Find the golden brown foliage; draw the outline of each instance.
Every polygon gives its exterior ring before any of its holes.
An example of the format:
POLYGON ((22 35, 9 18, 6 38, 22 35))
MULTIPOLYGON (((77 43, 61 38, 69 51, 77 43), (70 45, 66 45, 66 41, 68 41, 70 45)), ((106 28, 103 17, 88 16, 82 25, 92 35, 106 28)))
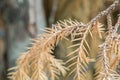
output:
POLYGON ((120 1, 119 0, 115 0, 115 2, 108 8, 100 13, 94 18, 89 22, 86 24, 80 23, 76 21, 69 20, 61 21, 54 25, 53 25, 52 29, 47 28, 45 31, 47 33, 42 34, 37 38, 33 40, 33 46, 29 48, 29 50, 20 57, 17 62, 17 66, 13 68, 9 69, 11 70, 15 70, 15 72, 10 72, 9 74, 10 76, 9 77, 13 80, 48 80, 50 77, 50 80, 59 80, 59 76, 62 74, 64 77, 67 73, 67 77, 71 75, 73 75, 73 80, 86 80, 87 76, 86 74, 88 69, 88 65, 92 62, 94 61, 95 63, 95 70, 96 68, 95 76, 94 80, 120 80, 120 75, 116 73, 115 69, 118 64, 120 57, 120 36, 117 32, 118 28, 120 25, 120 17, 118 18, 118 22, 113 27, 110 14, 112 13, 112 11, 116 9, 116 8, 120 3, 120 1), (103 25, 101 24, 99 20, 106 15, 107 19, 108 27, 107 36, 103 44, 98 47, 100 47, 100 51, 96 60, 90 58, 90 54, 89 53, 90 47, 86 39, 89 34, 93 39, 93 34, 98 34, 100 38, 102 38, 102 34, 101 33, 105 30, 103 25), (64 62, 61 60, 55 58, 53 54, 54 47, 58 44, 59 41, 63 39, 67 39, 68 36, 71 36, 71 41, 75 43, 68 48, 78 47, 75 50, 67 55, 68 60, 65 62, 64 62), (69 65, 66 67, 65 68, 65 63, 69 65), (69 70, 69 73, 66 72, 69 70))

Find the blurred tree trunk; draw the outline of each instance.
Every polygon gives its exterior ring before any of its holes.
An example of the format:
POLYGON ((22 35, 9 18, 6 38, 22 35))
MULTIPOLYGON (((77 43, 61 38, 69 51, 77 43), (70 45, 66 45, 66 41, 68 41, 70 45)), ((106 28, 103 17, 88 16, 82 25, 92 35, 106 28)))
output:
POLYGON ((31 34, 35 34, 37 31, 37 35, 38 34, 42 33, 41 29, 44 29, 46 25, 46 17, 44 12, 43 1, 44 0, 28 0, 29 2, 29 32, 30 30, 31 34), (36 30, 36 28, 37 28, 37 29, 36 30), (34 29, 35 29, 35 30, 34 31, 34 29))
POLYGON ((15 66, 15 62, 18 57, 19 57, 21 53, 25 51, 27 46, 28 46, 29 41, 30 42, 29 38, 30 40, 30 36, 28 34, 27 28, 28 24, 27 26, 28 22, 28 15, 27 17, 28 11, 28 4, 27 0, 18 0, 18 2, 15 0, 9 0, 7 3, 8 7, 6 7, 6 9, 4 13, 6 25, 7 27, 7 51, 8 51, 7 53, 8 63, 8 67, 12 67, 15 66))
POLYGON ((46 23, 45 18, 43 6, 39 4, 42 4, 42 0, 18 0, 18 2, 15 1, 17 0, 9 0, 9 5, 15 6, 13 7, 9 7, 6 11, 4 16, 8 16, 6 18, 8 34, 8 66, 11 67, 15 65, 15 62, 18 57, 19 57, 22 52, 25 52, 26 48, 30 42, 30 37, 35 37, 37 33, 36 32, 40 33, 40 30, 38 29, 42 28, 40 27, 45 28, 46 23), (12 18, 9 18, 10 17, 12 18), (9 20, 10 19, 12 20, 9 20))
POLYGON ((44 0, 34 0, 35 2, 35 16, 36 20, 35 18, 37 29, 39 35, 41 33, 44 32, 39 29, 45 29, 46 25, 47 27, 46 22, 46 18, 45 11, 43 3, 44 0))

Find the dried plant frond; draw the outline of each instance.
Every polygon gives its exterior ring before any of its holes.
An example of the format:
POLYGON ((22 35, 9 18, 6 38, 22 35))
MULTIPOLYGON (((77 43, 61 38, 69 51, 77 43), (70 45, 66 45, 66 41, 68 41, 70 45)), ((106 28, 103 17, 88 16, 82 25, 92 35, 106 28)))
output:
POLYGON ((51 80, 56 80, 57 79, 58 80, 59 79, 58 75, 63 74, 61 75, 66 75, 66 70, 68 69, 64 66, 62 65, 66 65, 61 61, 63 60, 58 60, 56 59, 52 56, 48 57, 50 58, 50 64, 48 64, 48 70, 51 80))
POLYGON ((105 27, 104 29, 103 24, 99 23, 99 21, 97 21, 92 25, 95 27, 92 27, 92 33, 95 34, 99 35, 100 38, 102 38, 102 34, 101 33, 105 31, 105 27))
POLYGON ((115 69, 117 64, 119 63, 120 57, 119 58, 120 54, 120 50, 119 52, 120 48, 119 45, 120 47, 120 38, 119 37, 120 35, 117 35, 115 39, 112 41, 111 46, 111 51, 110 49, 111 53, 111 57, 110 60, 111 62, 110 67, 111 69, 115 69))
POLYGON ((118 28, 120 24, 120 18, 119 16, 117 23, 116 22, 115 26, 111 27, 110 31, 109 29, 109 34, 106 41, 110 46, 109 54, 108 55, 110 62, 110 67, 111 69, 115 69, 116 65, 117 65, 120 58, 119 57, 120 53, 119 52, 119 48, 120 40, 119 36, 120 36, 117 32, 118 28))
MULTIPOLYGON (((86 76, 85 74, 87 65, 88 65, 89 61, 88 57, 87 57, 86 53, 88 53, 88 52, 84 44, 86 44, 86 45, 89 49, 89 46, 86 40, 86 37, 88 33, 91 35, 92 38, 92 34, 91 31, 90 31, 92 27, 93 27, 95 26, 91 26, 103 16, 108 14, 111 10, 115 8, 115 6, 119 4, 119 1, 116 0, 109 8, 99 14, 88 23, 87 22, 86 28, 83 28, 85 29, 81 31, 81 28, 79 32, 80 33, 78 33, 80 37, 76 39, 76 38, 71 41, 80 41, 80 43, 73 45, 71 46, 74 47, 79 46, 79 48, 72 52, 68 54, 68 57, 73 55, 75 57, 70 58, 67 62, 67 63, 70 62, 72 63, 67 67, 72 67, 74 68, 70 71, 69 75, 76 73, 75 74, 73 80, 84 80, 86 76)), ((101 37, 100 31, 104 30, 102 28, 101 30, 101 25, 97 22, 97 24, 96 24, 99 35, 101 37)))
MULTIPOLYGON (((90 47, 86 39, 87 35, 90 34, 91 34, 91 37, 93 37, 91 33, 91 28, 98 27, 95 29, 100 30, 101 25, 97 22, 98 23, 94 26, 90 26, 92 25, 84 27, 81 31, 81 27, 80 30, 77 31, 80 31, 73 34, 79 34, 77 35, 78 37, 73 39, 72 41, 75 41, 73 42, 78 41, 79 41, 79 42, 71 46, 70 45, 70 49, 72 47, 78 47, 76 50, 68 54, 68 57, 72 56, 72 58, 68 59, 69 60, 65 63, 69 63, 69 67, 68 65, 69 68, 73 67, 73 68, 68 75, 70 75, 74 74, 74 76, 73 80, 85 80, 86 78, 86 74, 89 62, 92 61, 89 57, 86 56, 89 56, 88 50, 90 50, 90 47)), ((102 31, 97 31, 100 32, 102 31)))
POLYGON ((18 70, 16 72, 12 72, 8 74, 10 79, 15 80, 30 80, 29 73, 30 73, 30 69, 29 64, 28 64, 30 60, 29 61, 30 57, 29 54, 25 60, 26 55, 25 54, 20 57, 18 63, 17 61, 18 66, 16 67, 11 68, 10 70, 18 70))
POLYGON ((86 74, 89 62, 93 60, 89 59, 90 58, 86 56, 89 56, 88 50, 90 50, 90 47, 86 39, 87 35, 90 34, 91 34, 91 37, 93 37, 92 35, 92 31, 90 30, 97 31, 101 38, 101 33, 103 29, 101 27, 102 25, 98 22, 96 22, 96 24, 92 26, 90 26, 84 27, 81 31, 81 27, 79 31, 80 32, 73 33, 76 34, 78 36, 80 37, 78 37, 73 39, 72 41, 76 42, 74 41, 79 41, 79 42, 71 46, 70 45, 70 49, 72 47, 78 47, 76 50, 68 54, 68 58, 69 56, 70 58, 71 59, 68 59, 67 63, 69 63, 69 66, 67 67, 71 68, 74 67, 70 72, 68 75, 74 74, 74 76, 73 80, 85 80, 86 76, 86 74), (71 56, 73 57, 71 58, 70 56, 71 56), (94 29, 91 29, 92 28, 94 29))
POLYGON ((96 66, 96 75, 95 79, 98 80, 119 80, 120 78, 120 76, 115 72, 114 67, 117 65, 120 58, 120 36, 117 32, 118 28, 120 25, 120 16, 115 26, 112 26, 111 16, 110 15, 113 10, 120 4, 120 0, 115 0, 113 4, 108 8, 100 13, 94 18, 89 22, 86 24, 80 23, 76 21, 68 20, 61 21, 57 22, 57 24, 52 25, 52 28, 46 28, 44 31, 46 32, 42 34, 37 38, 33 40, 32 47, 29 48, 27 52, 26 52, 19 58, 17 62, 17 66, 10 69, 10 71, 12 70, 15 72, 11 72, 8 74, 10 79, 15 80, 55 80, 57 79, 58 80, 60 75, 66 76, 68 68, 70 68, 70 73, 68 73, 68 77, 69 76, 73 74, 73 80, 86 80, 87 76, 86 73, 88 69, 88 66, 91 61, 94 61, 94 59, 90 59, 90 55, 89 52, 91 48, 89 45, 88 41, 86 39, 89 33, 92 39, 94 33, 98 34, 101 39, 102 37, 102 36, 101 32, 104 31, 103 25, 99 22, 99 18, 100 20, 103 16, 107 16, 108 15, 108 34, 102 46, 100 46, 101 48, 100 52, 97 59, 96 66), (67 69, 65 66, 65 63, 61 60, 60 59, 56 59, 53 54, 54 47, 58 44, 60 40, 68 38, 66 37, 70 35, 71 37, 71 41, 76 44, 74 44, 69 47, 70 48, 77 48, 72 52, 70 52, 67 56, 69 59, 65 62, 69 64, 67 69), (114 54, 114 58, 113 60, 113 56, 114 54))
POLYGON ((115 71, 113 74, 113 70, 114 71, 116 66, 118 63, 120 58, 119 57, 120 53, 119 52, 119 45, 120 41, 119 34, 117 32, 117 28, 118 28, 120 24, 119 20, 120 18, 118 18, 118 21, 115 26, 113 26, 108 25, 109 28, 113 28, 112 29, 109 29, 109 30, 108 34, 109 33, 104 43, 105 45, 100 46, 102 47, 101 51, 102 50, 99 55, 100 55, 98 59, 97 58, 96 69, 96 75, 97 75, 95 79, 98 80, 111 80, 109 79, 115 80, 119 80, 120 78, 120 77, 115 71), (98 66, 101 65, 101 67, 98 66), (114 28, 112 27, 116 27, 114 28))
POLYGON ((107 43, 109 43, 109 40, 111 43, 110 37, 108 42, 106 39, 106 43, 105 41, 104 45, 100 46, 101 47, 101 51, 98 56, 97 58, 97 62, 95 68, 96 68, 96 72, 95 76, 96 74, 95 80, 109 80, 110 79, 115 80, 119 80, 120 79, 120 75, 119 75, 115 72, 113 72, 115 68, 119 61, 119 57, 118 59, 119 55, 118 56, 119 53, 116 54, 112 51, 114 50, 115 52, 119 50, 114 49, 112 48, 116 48, 112 45, 107 43))
POLYGON ((97 62, 95 66, 96 70, 95 77, 96 75, 95 80, 110 80, 111 75, 110 77, 111 72, 110 74, 110 69, 109 60, 107 56, 107 49, 109 48, 105 43, 101 45, 100 44, 101 52, 100 50, 99 54, 97 58, 97 62))
POLYGON ((63 67, 64 63, 60 60, 56 59, 50 54, 53 54, 52 49, 53 51, 55 44, 56 46, 58 42, 75 31, 80 26, 82 25, 71 20, 66 20, 63 22, 61 21, 57 24, 55 26, 54 24, 52 29, 47 29, 44 31, 48 32, 41 35, 36 39, 34 40, 33 45, 31 48, 29 48, 28 52, 25 53, 23 57, 22 55, 18 60, 17 65, 17 69, 15 69, 16 71, 12 73, 13 72, 9 73, 12 75, 11 78, 13 80, 28 80, 32 79, 41 80, 45 80, 49 79, 46 77, 50 77, 51 79, 52 80, 58 79, 58 76, 62 73, 64 76, 66 73, 66 69, 67 69, 64 65, 63 67), (48 71, 48 76, 47 74, 48 71))
POLYGON ((112 26, 112 21, 110 12, 107 16, 107 22, 108 28, 109 30, 112 26))

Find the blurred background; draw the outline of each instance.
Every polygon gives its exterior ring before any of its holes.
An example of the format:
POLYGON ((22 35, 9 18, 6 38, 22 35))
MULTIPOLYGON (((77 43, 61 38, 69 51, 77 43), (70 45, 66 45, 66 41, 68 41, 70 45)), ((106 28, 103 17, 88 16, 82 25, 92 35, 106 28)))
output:
MULTIPOLYGON (((80 22, 86 23, 99 13, 99 11, 106 9, 114 0, 0 0, 0 80, 6 80, 7 69, 16 65, 16 61, 22 52, 24 52, 28 49, 25 47, 31 46, 30 44, 31 40, 29 39, 34 38, 39 34, 43 33, 44 32, 40 30, 43 29, 45 29, 47 27, 51 27, 52 24, 59 20, 69 19, 69 18, 78 20, 80 22)), ((65 46, 68 46, 73 43, 62 41, 61 44, 58 45, 55 50, 55 56, 58 58, 65 59, 65 57, 64 57, 70 50, 67 51, 67 47, 65 46), (64 46, 62 45, 63 43, 64 45, 64 46)), ((96 43, 94 40, 94 46, 91 41, 91 45, 93 50, 90 52, 93 53, 90 57, 94 57, 96 54, 98 50, 97 47, 101 42, 97 37, 95 37, 96 43)), ((116 12, 113 16, 117 13, 119 12, 116 12)))

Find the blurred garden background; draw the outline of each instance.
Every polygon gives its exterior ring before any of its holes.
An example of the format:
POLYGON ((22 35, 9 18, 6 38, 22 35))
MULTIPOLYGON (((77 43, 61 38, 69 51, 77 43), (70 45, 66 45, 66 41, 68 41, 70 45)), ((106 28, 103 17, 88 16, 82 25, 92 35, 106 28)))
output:
MULTIPOLYGON (((7 80, 7 69, 16 65, 16 62, 18 58, 21 54, 27 50, 27 47, 31 46, 31 39, 35 38, 37 35, 43 33, 42 29, 45 29, 46 27, 50 27, 59 20, 70 19, 74 20, 74 19, 80 22, 86 23, 92 19, 94 17, 101 11, 105 9, 111 4, 112 4, 114 0, 0 0, 0 80, 7 80)), ((55 50, 55 54, 56 58, 65 59, 65 56, 70 50, 67 51, 67 46, 68 46, 73 43, 69 42, 67 42, 63 40, 56 48, 55 50), (63 44, 66 46, 61 46, 63 44)), ((94 45, 90 41, 90 46, 92 46, 92 49, 90 53, 92 53, 91 56, 92 57, 96 56, 96 54, 98 50, 97 46, 103 41, 98 38, 99 37, 93 37, 95 38, 94 45)), ((113 22, 116 21, 116 17, 113 16, 119 12, 117 11, 112 15, 113 17, 113 22)), ((89 80, 92 80, 92 78, 90 79, 89 77, 89 80)))

